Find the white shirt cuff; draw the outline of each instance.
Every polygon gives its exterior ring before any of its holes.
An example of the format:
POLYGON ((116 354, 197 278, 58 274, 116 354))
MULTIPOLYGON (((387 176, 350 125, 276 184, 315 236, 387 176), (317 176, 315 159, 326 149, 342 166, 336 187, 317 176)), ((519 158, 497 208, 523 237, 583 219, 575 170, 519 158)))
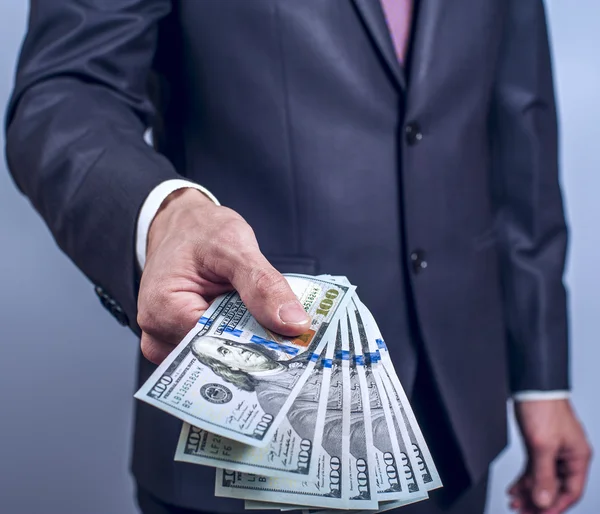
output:
POLYGON ((173 192, 179 189, 188 188, 193 188, 199 190, 218 206, 220 204, 216 197, 205 188, 199 185, 189 181, 180 179, 173 179, 162 182, 152 190, 144 202, 140 210, 137 223, 136 242, 136 251, 137 263, 142 271, 145 265, 148 233, 151 224, 153 220, 165 199, 173 192))
POLYGON ((556 400, 569 399, 571 393, 567 390, 545 391, 539 391, 532 390, 528 391, 521 391, 512 395, 513 401, 528 401, 551 400, 556 400))

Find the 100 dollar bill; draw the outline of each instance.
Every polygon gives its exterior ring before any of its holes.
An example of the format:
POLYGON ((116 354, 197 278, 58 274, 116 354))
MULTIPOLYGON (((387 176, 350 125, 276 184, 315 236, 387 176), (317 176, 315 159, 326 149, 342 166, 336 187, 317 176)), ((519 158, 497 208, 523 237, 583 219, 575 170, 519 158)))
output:
POLYGON ((237 293, 233 292, 215 300, 197 325, 157 369, 134 396, 198 428, 253 446, 266 446, 272 441, 275 433, 313 369, 316 362, 328 339, 335 339, 338 318, 343 315, 355 287, 315 277, 291 274, 285 276, 294 292, 312 319, 310 329, 298 338, 286 338, 265 330, 249 313, 237 293))
POLYGON ((317 475, 315 479, 303 481, 261 476, 229 470, 218 469, 214 495, 266 502, 285 502, 292 505, 296 503, 315 507, 352 508, 355 504, 343 493, 341 479, 343 461, 341 451, 342 445, 340 436, 342 431, 335 430, 341 425, 342 409, 341 398, 342 380, 339 363, 334 363, 334 350, 341 350, 341 335, 339 329, 335 341, 330 341, 322 365, 324 372, 323 383, 328 385, 327 389, 323 388, 322 394, 327 402, 327 415, 319 419, 320 437, 315 443, 315 456, 318 460, 317 475), (333 380, 332 387, 328 387, 333 380))
POLYGON ((367 308, 360 301, 356 301, 360 313, 365 323, 370 344, 377 347, 376 351, 380 359, 380 375, 394 411, 394 415, 403 431, 405 440, 409 443, 413 450, 410 460, 414 463, 413 468, 418 475, 418 480, 423 483, 424 487, 428 491, 442 487, 442 482, 432 457, 411 407, 405 392, 395 371, 388 350, 373 316, 367 308))
POLYGON ((369 396, 367 391, 362 387, 357 366, 356 349, 361 356, 360 342, 354 340, 348 316, 343 320, 342 341, 344 383, 348 383, 345 393, 349 395, 348 403, 350 408, 344 408, 349 415, 344 417, 343 430, 343 437, 347 444, 345 453, 347 465, 347 471, 344 475, 344 486, 350 498, 355 504, 354 509, 372 509, 378 507, 377 489, 376 484, 373 437, 369 396))
POLYGON ((359 340, 361 353, 359 356, 359 346, 355 344, 356 356, 356 365, 361 383, 361 387, 368 391, 368 397, 371 407, 371 418, 373 429, 373 443, 377 495, 378 501, 400 500, 414 502, 428 497, 424 487, 420 487, 415 478, 412 466, 408 459, 402 434, 397 428, 388 396, 377 372, 378 360, 378 355, 371 352, 368 338, 362 318, 355 303, 353 301, 348 311, 355 342, 359 340))
POLYGON ((176 451, 175 460, 267 476, 305 480, 311 477, 311 468, 316 473, 315 444, 321 436, 321 429, 317 430, 318 420, 323 419, 326 406, 331 362, 322 355, 280 426, 276 430, 272 441, 265 447, 250 446, 184 423, 176 451))

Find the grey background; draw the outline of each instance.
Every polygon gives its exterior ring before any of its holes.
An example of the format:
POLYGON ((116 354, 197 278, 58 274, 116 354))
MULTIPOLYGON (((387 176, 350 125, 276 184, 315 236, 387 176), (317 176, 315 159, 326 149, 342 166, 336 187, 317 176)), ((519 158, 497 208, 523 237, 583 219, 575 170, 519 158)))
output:
MULTIPOLYGON (((132 482, 128 470, 137 341, 132 333, 116 324, 100 305, 86 279, 56 247, 43 223, 14 186, 0 161, 0 341, 3 350, 0 359, 0 514, 134 514, 132 482)), ((572 230, 568 276, 570 294, 574 403, 595 446, 600 448, 600 415, 597 409, 599 347, 596 343, 600 310, 598 267, 600 260, 600 229, 599 175, 600 59, 596 53, 600 40, 597 22, 600 17, 600 4, 597 0, 547 1, 554 47, 555 67, 561 117, 563 180, 569 219, 572 230)), ((0 104, 5 105, 11 86, 15 60, 25 27, 27 6, 26 0, 6 0, 0 4, 0 104)), ((522 465, 523 451, 511 420, 511 444, 494 465, 487 514, 508 513, 505 489, 522 465)), ((581 514, 600 513, 600 489, 592 486, 573 512, 581 514)), ((589 484, 599 484, 600 468, 595 461, 589 484)))

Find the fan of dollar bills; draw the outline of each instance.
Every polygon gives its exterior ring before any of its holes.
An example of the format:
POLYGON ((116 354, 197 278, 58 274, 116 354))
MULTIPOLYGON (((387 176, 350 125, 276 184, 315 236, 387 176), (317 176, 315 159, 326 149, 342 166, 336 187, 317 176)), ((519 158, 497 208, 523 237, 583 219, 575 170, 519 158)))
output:
POLYGON ((196 326, 136 393, 135 397, 159 408, 184 421, 175 456, 177 460, 216 468, 215 496, 244 499, 246 509, 309 510, 320 512, 335 509, 352 509, 371 512, 384 511, 426 499, 430 490, 441 487, 440 478, 373 316, 360 301, 353 286, 343 277, 287 274, 286 279, 312 319, 310 331, 296 338, 286 338, 266 330, 251 316, 237 293, 232 292, 215 300, 196 326))

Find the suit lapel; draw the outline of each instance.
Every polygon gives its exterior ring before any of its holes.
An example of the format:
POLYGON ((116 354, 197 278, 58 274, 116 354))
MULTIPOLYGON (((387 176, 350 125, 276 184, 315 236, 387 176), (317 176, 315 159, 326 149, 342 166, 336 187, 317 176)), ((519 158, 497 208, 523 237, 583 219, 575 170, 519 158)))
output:
POLYGON ((447 48, 439 47, 440 37, 442 30, 441 24, 447 14, 445 10, 452 2, 437 0, 420 0, 416 19, 413 28, 412 47, 410 61, 410 82, 407 93, 409 100, 408 105, 415 108, 420 100, 427 101, 426 89, 427 80, 432 74, 432 70, 435 65, 435 59, 443 55, 447 48))
POLYGON ((383 10, 379 0, 353 0, 356 7, 369 33, 386 64, 386 66, 397 83, 402 89, 406 89, 406 79, 403 68, 400 64, 397 57, 383 10))

